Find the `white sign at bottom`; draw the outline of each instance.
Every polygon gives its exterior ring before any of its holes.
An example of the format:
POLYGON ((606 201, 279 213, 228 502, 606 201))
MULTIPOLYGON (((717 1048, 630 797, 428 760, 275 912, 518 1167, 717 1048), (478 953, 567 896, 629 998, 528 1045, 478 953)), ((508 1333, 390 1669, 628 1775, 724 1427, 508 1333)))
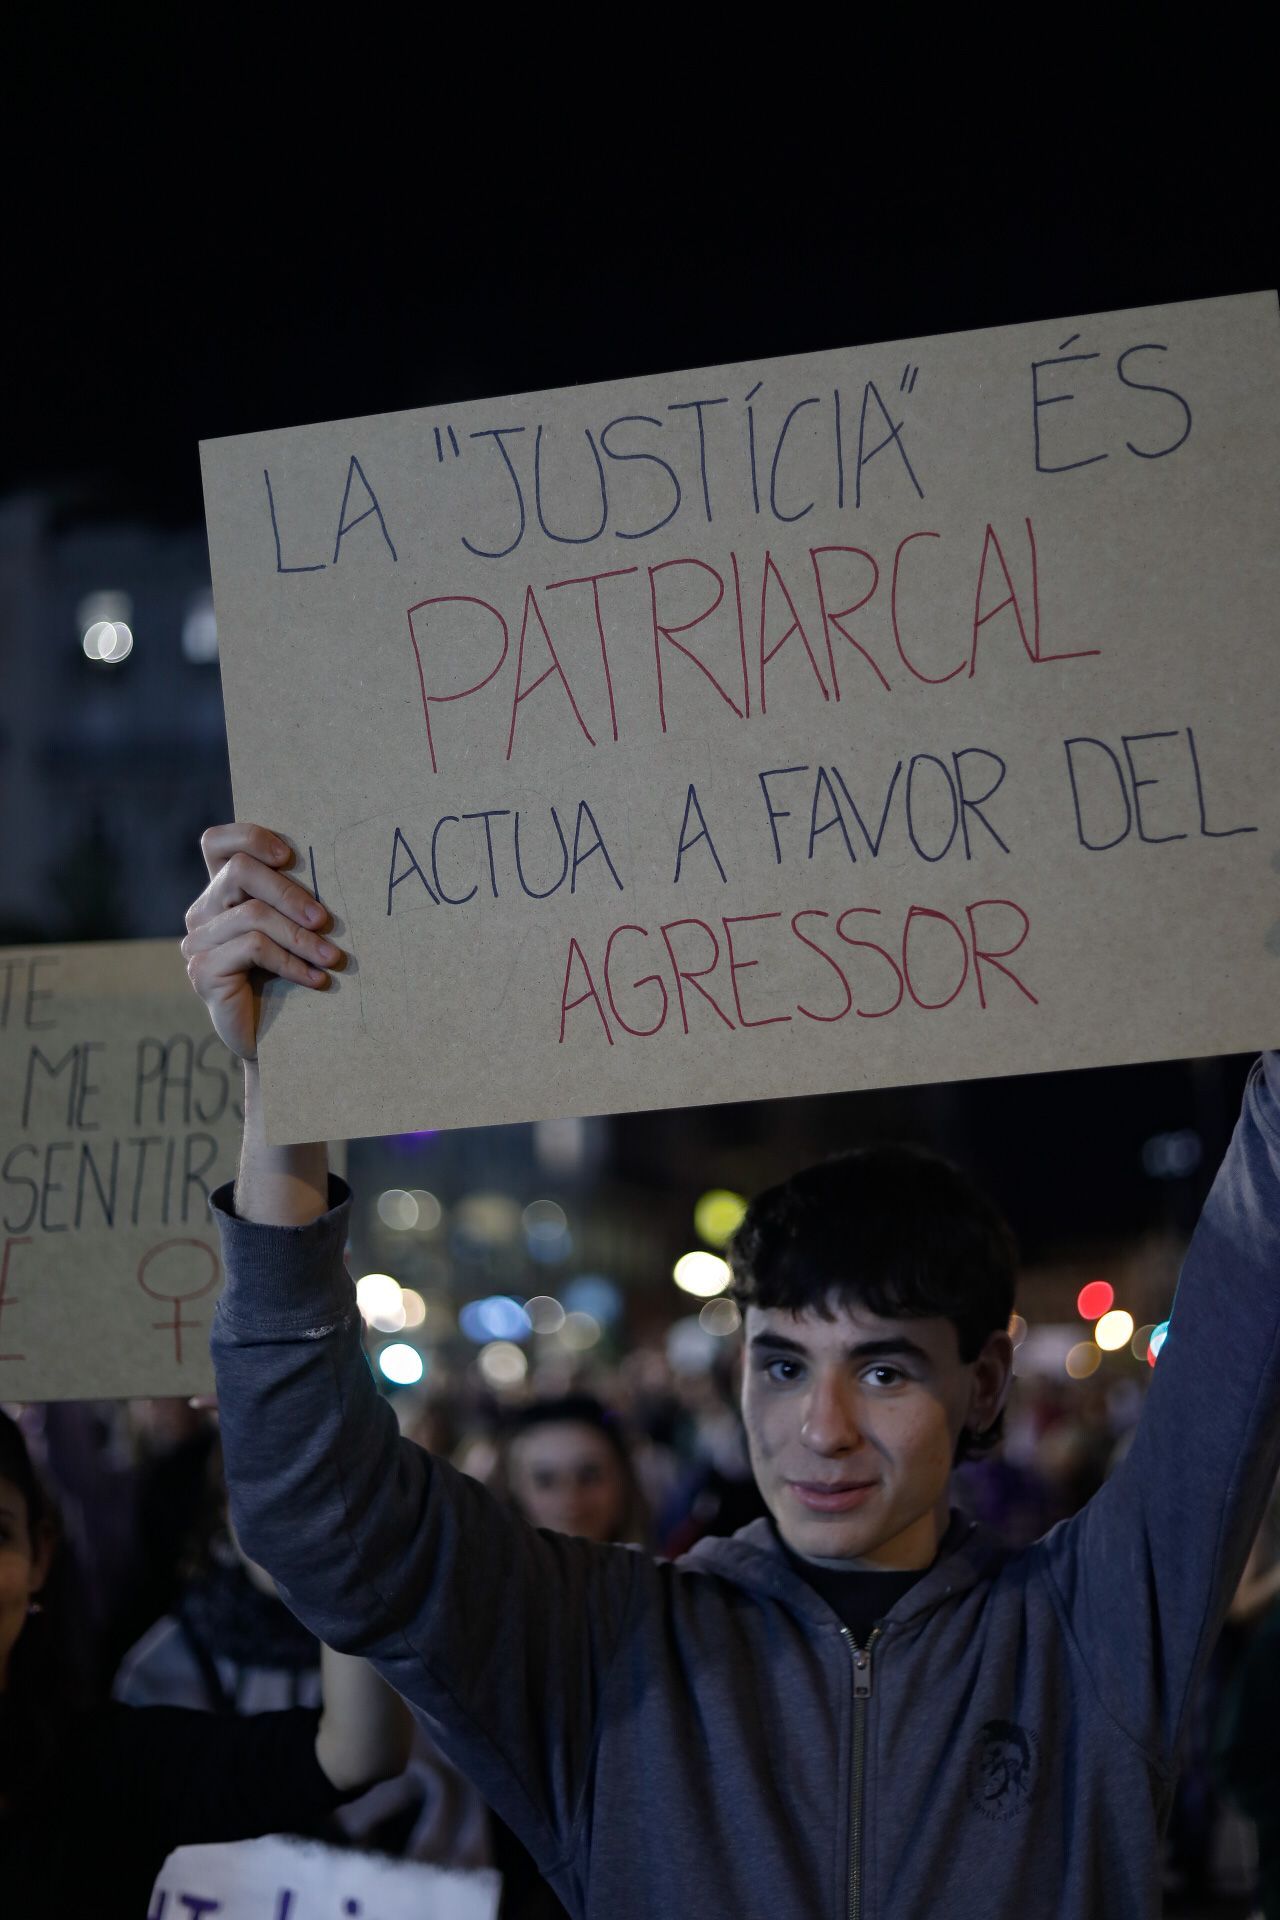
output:
POLYGON ((499 1875, 491 1871, 458 1872, 277 1837, 238 1843, 181 1847, 169 1856, 155 1884, 146 1920, 350 1920, 496 1920, 500 1891, 499 1875))

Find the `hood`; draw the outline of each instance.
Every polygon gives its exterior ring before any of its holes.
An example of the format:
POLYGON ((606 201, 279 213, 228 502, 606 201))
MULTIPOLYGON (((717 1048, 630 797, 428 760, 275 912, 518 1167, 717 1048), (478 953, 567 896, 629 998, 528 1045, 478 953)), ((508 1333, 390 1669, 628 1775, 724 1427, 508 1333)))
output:
MULTIPOLYGON (((763 1517, 729 1537, 705 1537, 675 1563, 682 1569, 718 1575, 745 1589, 770 1595, 815 1628, 839 1632, 842 1625, 823 1599, 791 1566, 771 1520, 763 1517)), ((1009 1556, 1009 1549, 985 1527, 953 1507, 938 1557, 917 1583, 887 1612, 886 1620, 897 1625, 928 1612, 953 1595, 989 1578, 1009 1556)))

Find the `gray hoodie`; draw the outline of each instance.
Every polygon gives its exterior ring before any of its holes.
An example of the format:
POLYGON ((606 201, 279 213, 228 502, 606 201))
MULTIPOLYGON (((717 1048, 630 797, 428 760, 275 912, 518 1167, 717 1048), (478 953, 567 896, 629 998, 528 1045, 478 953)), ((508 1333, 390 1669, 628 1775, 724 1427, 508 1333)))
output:
POLYGON ((238 1534, 318 1637, 372 1659, 520 1838, 572 1914, 599 1920, 918 1920, 1137 1919, 1158 1913, 1160 1834, 1169 1809, 1180 1729, 1280 1463, 1280 1055, 1253 1072, 1241 1121, 1187 1255, 1170 1330, 1130 1454, 1083 1512, 1017 1554, 957 1518, 933 1567, 888 1614, 864 1649, 784 1559, 768 1522, 702 1544, 676 1564, 531 1530, 469 1480, 402 1439, 363 1357, 351 1283, 343 1267, 345 1203, 303 1229, 262 1228, 234 1220, 227 1189, 217 1197, 228 1277, 213 1336, 225 1451, 238 1534))

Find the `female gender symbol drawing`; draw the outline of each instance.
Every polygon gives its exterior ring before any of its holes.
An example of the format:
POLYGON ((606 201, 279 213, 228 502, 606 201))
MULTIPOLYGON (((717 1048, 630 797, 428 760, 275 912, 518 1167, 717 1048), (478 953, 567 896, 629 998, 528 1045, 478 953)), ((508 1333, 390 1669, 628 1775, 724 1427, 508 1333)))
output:
MULTIPOLYGON (((157 1244, 144 1255, 138 1267, 137 1280, 143 1291, 155 1300, 173 1304, 173 1319, 152 1324, 155 1330, 172 1331, 175 1342, 175 1362, 182 1365, 182 1330, 199 1328, 204 1323, 181 1318, 182 1305, 200 1298, 218 1283, 221 1273, 219 1259, 213 1248, 204 1241, 194 1238, 175 1238, 157 1244), (200 1285, 183 1287, 176 1291, 161 1291, 147 1281, 147 1270, 157 1257, 181 1248, 195 1248, 209 1263, 209 1275, 200 1285)), ((188 1263, 182 1258, 166 1262, 166 1268, 177 1277, 188 1263)))

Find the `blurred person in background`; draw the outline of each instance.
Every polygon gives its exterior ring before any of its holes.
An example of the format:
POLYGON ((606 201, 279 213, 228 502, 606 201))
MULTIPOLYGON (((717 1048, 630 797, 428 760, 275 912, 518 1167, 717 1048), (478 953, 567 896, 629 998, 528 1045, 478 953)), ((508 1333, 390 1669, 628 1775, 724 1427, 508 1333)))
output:
POLYGON ((741 1348, 725 1343, 708 1369, 681 1377, 684 1403, 691 1417, 691 1465, 677 1482, 662 1513, 659 1532, 662 1552, 676 1559, 705 1538, 730 1536, 768 1512, 753 1475, 740 1403, 741 1348))
POLYGON ((605 1544, 650 1545, 651 1523, 620 1421, 594 1396, 581 1393, 531 1403, 510 1418, 501 1443, 501 1483, 516 1510, 533 1526, 605 1544))
MULTIPOLYGON (((181 1707, 222 1714, 250 1715, 296 1707, 319 1708, 323 1702, 322 1647, 280 1598, 273 1578, 241 1551, 230 1522, 219 1448, 215 1447, 206 1464, 205 1484, 196 1494, 196 1519, 185 1550, 184 1583, 179 1585, 173 1611, 154 1624, 122 1660, 111 1691, 117 1702, 134 1707, 181 1707)), ((442 1866, 467 1867, 488 1863, 483 1811, 429 1747, 416 1740, 404 1770, 336 1809, 327 1838, 442 1866)))
POLYGON ((241 1553, 229 1523, 220 1449, 215 1444, 206 1457, 202 1484, 195 1491, 195 1510, 170 1612, 155 1622, 123 1657, 111 1688, 114 1699, 137 1708, 160 1705, 244 1714, 320 1705, 320 1644, 283 1603, 270 1576, 241 1553))
POLYGON ((622 1419, 630 1438, 631 1459, 649 1514, 656 1517, 664 1512, 683 1476, 684 1464, 681 1453, 683 1412, 671 1386, 669 1365, 662 1347, 641 1344, 623 1355, 603 1397, 622 1419))
POLYGON ((1045 1466, 1046 1435, 1055 1435, 1061 1427, 1074 1429, 1072 1402, 1060 1393, 1056 1382, 1038 1373, 1020 1373, 1015 1377, 1006 1407, 1002 1445, 979 1458, 960 1461, 952 1477, 952 1491, 956 1506, 986 1526, 1014 1549, 1029 1546, 1078 1508, 1070 1504, 1063 1483, 1052 1476, 1045 1466))
POLYGON ((73 1650, 66 1637, 66 1568, 60 1564, 57 1514, 34 1469, 22 1432, 14 1420, 0 1412, 0 1904, 18 1920, 140 1920, 163 1861, 179 1845, 243 1839, 271 1832, 322 1833, 333 1810, 369 1784, 399 1771, 408 1752, 409 1720, 397 1699, 366 1664, 325 1650, 324 1703, 317 1709, 264 1714, 251 1719, 173 1709, 94 1705, 72 1682, 73 1650))
POLYGON ((956 1506, 986 1526, 1012 1548, 1024 1548, 1039 1540, 1062 1515, 1054 1490, 1046 1476, 1035 1465, 1015 1462, 1001 1452, 985 1459, 960 1463, 951 1482, 956 1506))
MULTIPOLYGON (((648 1545, 652 1528, 620 1420, 591 1394, 573 1393, 530 1403, 509 1417, 499 1439, 499 1465, 494 1487, 531 1526, 605 1545, 648 1545)), ((560 1920, 566 1911, 513 1831, 495 1814, 492 1820, 492 1859, 503 1877, 503 1920, 560 1920)))
MULTIPOLYGON (((190 1560, 217 1524, 218 1474, 210 1469, 217 1450, 217 1425, 211 1411, 178 1398, 134 1400, 121 1410, 128 1477, 131 1544, 124 1579, 110 1597, 105 1652, 108 1678, 123 1655, 153 1623, 173 1610, 190 1560)), ((58 1486, 63 1484, 61 1473, 52 1461, 58 1486)))

